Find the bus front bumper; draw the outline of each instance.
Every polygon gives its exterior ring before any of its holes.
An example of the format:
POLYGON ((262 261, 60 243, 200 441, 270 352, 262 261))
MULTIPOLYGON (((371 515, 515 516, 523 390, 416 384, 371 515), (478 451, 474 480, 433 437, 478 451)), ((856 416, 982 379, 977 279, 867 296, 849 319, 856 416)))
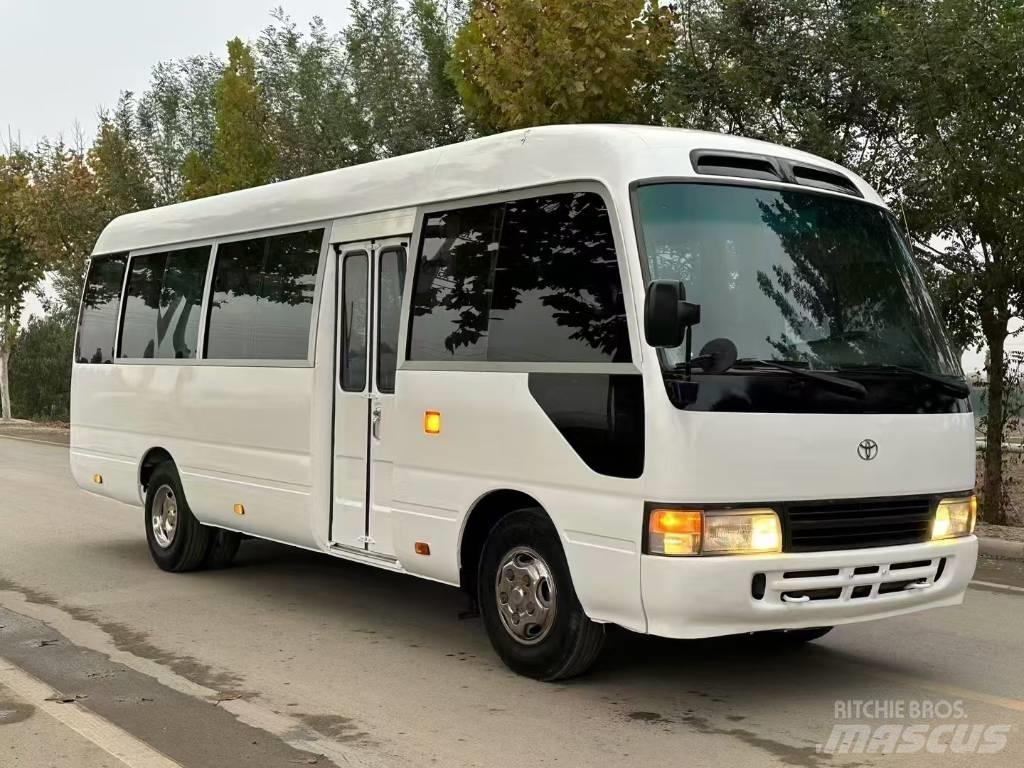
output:
POLYGON ((643 601, 650 634, 673 638, 700 638, 769 630, 828 626, 884 618, 931 608, 961 604, 975 569, 978 550, 976 536, 904 546, 813 553, 707 557, 642 556, 643 601))

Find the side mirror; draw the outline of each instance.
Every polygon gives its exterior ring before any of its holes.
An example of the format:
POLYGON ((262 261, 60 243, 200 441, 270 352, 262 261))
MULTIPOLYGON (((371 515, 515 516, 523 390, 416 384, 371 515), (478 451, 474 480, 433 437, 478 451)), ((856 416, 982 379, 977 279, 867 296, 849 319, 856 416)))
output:
POLYGON ((674 348, 682 344, 685 339, 687 329, 700 322, 700 306, 686 301, 685 287, 682 282, 670 280, 652 280, 647 287, 644 318, 644 329, 647 342, 657 348, 674 348))

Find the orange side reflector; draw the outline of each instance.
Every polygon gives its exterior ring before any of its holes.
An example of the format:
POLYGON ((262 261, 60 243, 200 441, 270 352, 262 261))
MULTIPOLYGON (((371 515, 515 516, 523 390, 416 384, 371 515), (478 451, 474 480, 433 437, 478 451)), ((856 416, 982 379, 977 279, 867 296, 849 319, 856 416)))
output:
POLYGON ((440 412, 434 411, 426 411, 424 415, 424 432, 427 434, 439 434, 441 430, 441 416, 440 412))
POLYGON ((702 533, 702 522, 703 514, 701 510, 661 509, 653 509, 650 516, 649 529, 650 533, 697 534, 702 533))
POLYGON ((93 479, 94 484, 101 485, 103 484, 103 478, 101 474, 94 474, 92 479, 93 479))
POLYGON ((233 508, 234 514, 241 516, 245 514, 245 509, 243 504, 235 503, 233 508))
POLYGON ((430 548, 428 543, 424 542, 415 542, 414 547, 415 553, 419 555, 430 556, 430 548))

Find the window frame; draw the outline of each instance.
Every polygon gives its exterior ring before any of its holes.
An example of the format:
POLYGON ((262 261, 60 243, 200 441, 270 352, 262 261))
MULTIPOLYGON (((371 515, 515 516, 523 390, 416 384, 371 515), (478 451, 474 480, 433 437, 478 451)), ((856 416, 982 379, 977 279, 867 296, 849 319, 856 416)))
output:
POLYGON ((405 302, 406 286, 409 280, 409 246, 402 243, 392 243, 383 246, 376 252, 375 259, 377 273, 374 288, 376 292, 376 316, 374 340, 374 374, 373 385, 378 394, 394 394, 396 390, 397 378, 397 372, 399 367, 402 347, 402 312, 405 302), (389 389, 384 389, 380 387, 381 358, 380 349, 382 315, 380 310, 383 279, 382 259, 384 255, 393 252, 401 254, 405 262, 405 272, 401 275, 399 312, 395 356, 395 370, 393 374, 393 386, 389 389))
MULTIPOLYGON (((234 367, 313 368, 315 363, 317 333, 320 320, 320 304, 330 238, 332 219, 295 225, 228 234, 220 237, 186 241, 131 250, 128 254, 121 294, 121 303, 116 330, 115 365, 152 365, 234 367), (206 356, 206 344, 212 299, 213 280, 219 244, 307 231, 323 229, 314 291, 306 359, 254 359, 210 358, 206 356), (153 358, 121 358, 121 337, 124 309, 124 297, 132 260, 136 257, 204 246, 211 247, 201 302, 197 357, 191 359, 153 358)), ((108 254, 115 257, 121 253, 108 254)))
POLYGON ((337 274, 340 287, 337 298, 338 310, 338 319, 335 342, 337 348, 338 366, 336 385, 342 392, 350 394, 368 394, 371 390, 371 377, 373 369, 371 365, 371 356, 373 351, 371 334, 372 328, 371 278, 372 272, 372 247, 358 247, 348 251, 343 251, 340 255, 337 274), (345 278, 345 266, 349 259, 358 257, 363 258, 366 263, 367 276, 364 286, 367 312, 363 380, 359 390, 345 387, 344 376, 346 370, 344 350, 341 345, 344 338, 346 327, 344 304, 345 278))
POLYGON ((121 304, 118 316, 115 344, 115 364, 163 364, 194 365, 199 361, 204 339, 206 300, 206 292, 211 275, 210 266, 217 250, 213 240, 191 243, 131 251, 127 259, 121 293, 121 304), (203 247, 210 247, 199 312, 199 325, 197 331, 197 353, 195 358, 159 358, 121 357, 125 314, 127 308, 125 300, 133 263, 136 258, 159 254, 171 255, 176 252, 203 247))
POLYGON ((402 316, 404 320, 400 328, 398 370, 441 371, 596 373, 616 374, 639 373, 642 361, 637 310, 634 299, 622 222, 613 198, 605 185, 593 179, 580 179, 541 185, 535 185, 488 194, 447 200, 418 207, 410 244, 412 257, 406 279, 409 289, 403 299, 402 316), (607 210, 616 254, 630 346, 630 360, 619 362, 508 362, 456 360, 409 360, 409 350, 412 334, 414 293, 422 254, 424 222, 428 216, 460 208, 495 204, 550 195, 576 192, 595 193, 601 198, 607 210))

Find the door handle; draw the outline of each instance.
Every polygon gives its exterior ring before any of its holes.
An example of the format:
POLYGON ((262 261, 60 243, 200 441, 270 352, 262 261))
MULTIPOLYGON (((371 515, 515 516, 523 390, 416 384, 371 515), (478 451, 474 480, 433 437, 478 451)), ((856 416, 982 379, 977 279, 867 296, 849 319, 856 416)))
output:
POLYGON ((380 439, 380 427, 382 416, 382 410, 379 403, 375 403, 372 408, 371 415, 371 428, 372 434, 375 439, 380 439))

